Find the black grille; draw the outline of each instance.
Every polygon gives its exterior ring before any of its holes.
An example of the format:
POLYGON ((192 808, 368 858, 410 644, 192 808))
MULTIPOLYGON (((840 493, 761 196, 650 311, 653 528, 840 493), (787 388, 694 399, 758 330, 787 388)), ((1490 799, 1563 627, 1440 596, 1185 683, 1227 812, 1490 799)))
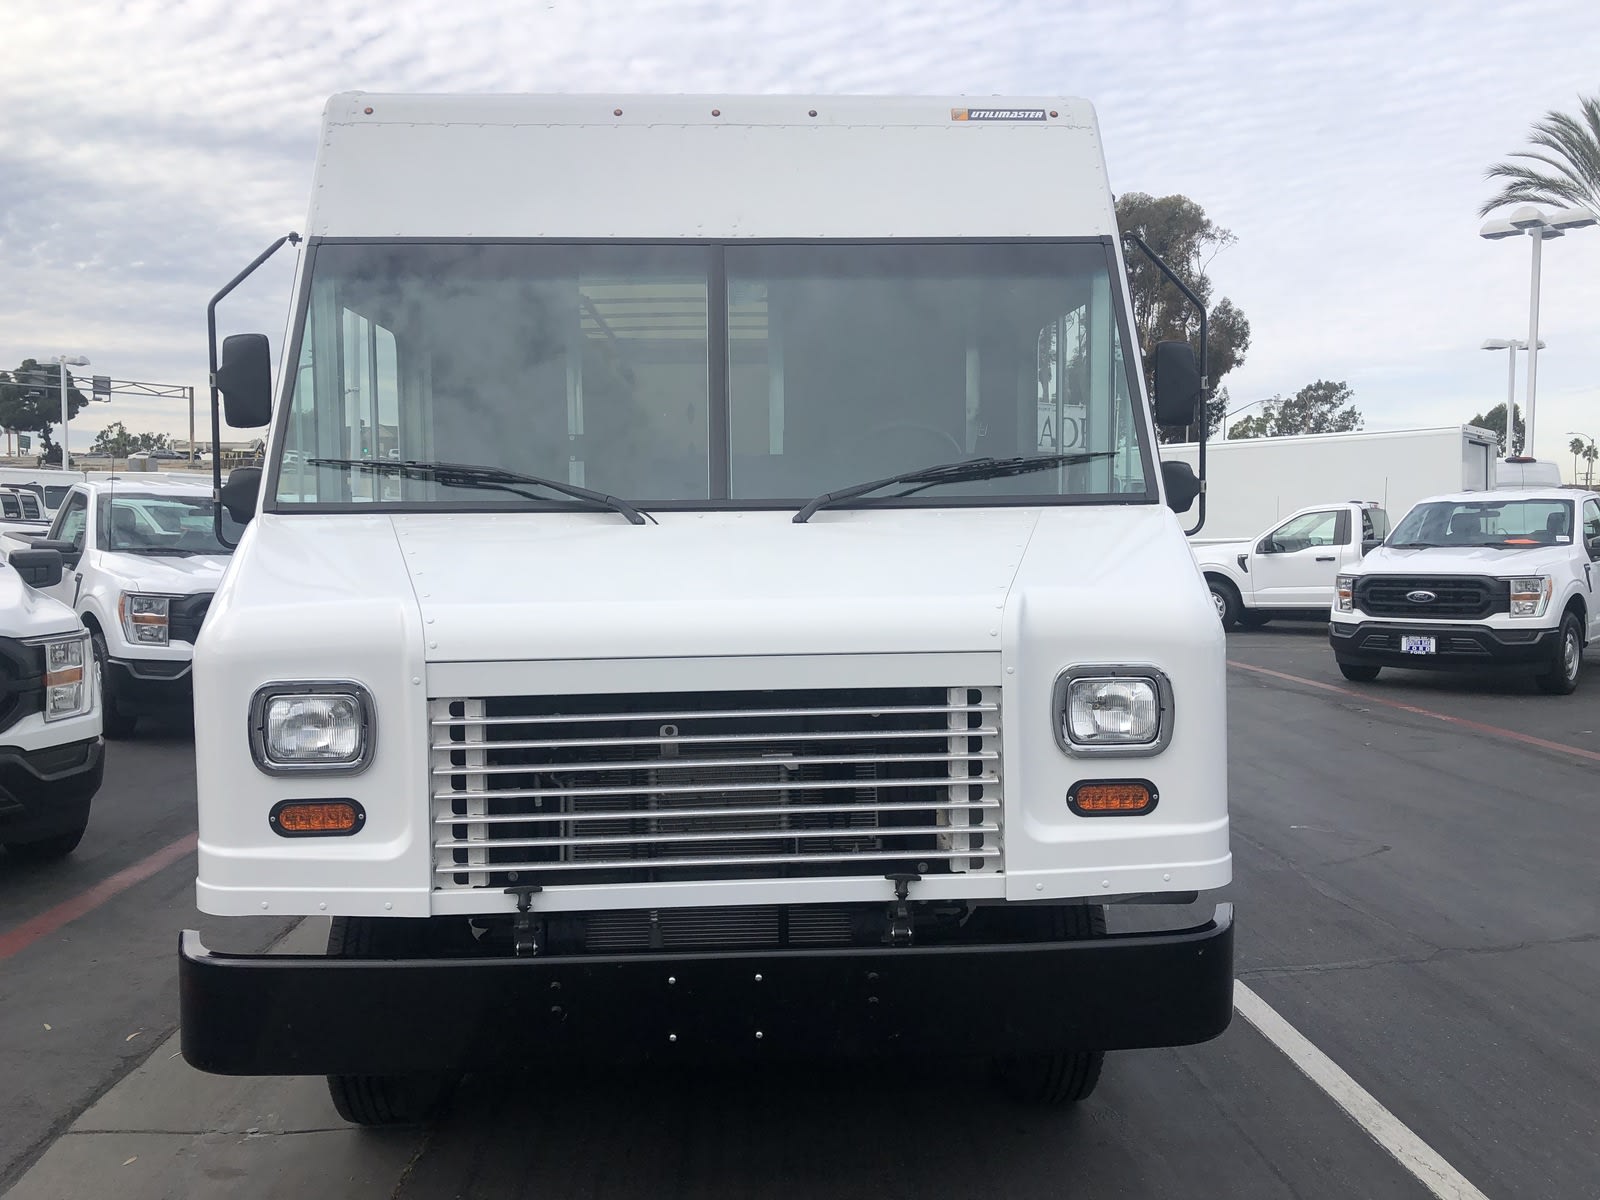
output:
POLYGON ((975 687, 489 698, 432 701, 436 878, 443 887, 502 887, 518 882, 586 884, 998 870, 999 772, 998 693, 975 687))
POLYGON ((1368 576, 1357 579, 1354 602, 1359 610, 1373 616, 1424 620, 1438 618, 1474 620, 1509 611, 1509 584, 1505 581, 1479 577, 1433 577, 1368 576), (1433 599, 1425 601, 1408 599, 1412 593, 1432 593, 1433 599))
POLYGON ((169 601, 169 637, 171 641, 195 642, 209 607, 213 594, 201 593, 181 598, 175 598, 169 601))
POLYGON ((24 717, 42 710, 44 691, 44 650, 40 645, 29 646, 10 638, 0 638, 0 731, 9 729, 24 717))

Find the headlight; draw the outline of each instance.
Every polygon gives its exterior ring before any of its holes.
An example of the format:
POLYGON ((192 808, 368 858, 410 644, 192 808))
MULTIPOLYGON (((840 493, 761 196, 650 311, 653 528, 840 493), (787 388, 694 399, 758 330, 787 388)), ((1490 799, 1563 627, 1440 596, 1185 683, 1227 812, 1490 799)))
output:
POLYGON ((119 599, 119 613, 127 640, 133 645, 167 645, 169 641, 169 598, 165 596, 144 595, 125 592, 119 599))
POLYGON ((1173 705, 1170 685, 1162 672, 1150 667, 1084 667, 1071 669, 1056 680, 1053 716, 1058 743, 1067 752, 1076 754, 1100 752, 1128 754, 1152 754, 1161 751, 1170 739, 1173 705))
POLYGON ((375 732, 371 699, 368 691, 354 683, 286 683, 269 685, 256 693, 251 706, 250 735, 253 755, 259 768, 270 774, 301 772, 351 773, 365 769, 372 755, 375 732))
POLYGON ((1510 615, 1514 617, 1540 617, 1546 612, 1553 590, 1551 577, 1536 576, 1510 579, 1510 615))
POLYGON ((1340 612, 1353 612, 1353 592, 1355 581, 1355 575, 1338 575, 1336 581, 1336 609, 1340 612))
POLYGON ((50 722, 83 715, 92 709, 94 691, 89 685, 87 635, 80 633, 61 638, 42 640, 36 643, 42 647, 45 659, 43 715, 45 721, 50 722))

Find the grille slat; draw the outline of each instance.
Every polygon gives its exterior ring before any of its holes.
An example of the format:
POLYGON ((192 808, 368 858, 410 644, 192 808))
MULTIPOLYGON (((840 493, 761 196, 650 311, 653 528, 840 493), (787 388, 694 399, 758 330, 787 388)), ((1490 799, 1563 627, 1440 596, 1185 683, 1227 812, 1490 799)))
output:
POLYGON ((442 699, 430 701, 436 881, 443 888, 501 887, 555 873, 563 883, 616 883, 882 874, 896 866, 921 873, 1002 871, 999 689, 957 687, 442 699))
POLYGON ((1505 581, 1473 576, 1368 576, 1357 579, 1354 602, 1360 610, 1372 616, 1425 619, 1432 618, 1480 619, 1496 613, 1509 611, 1509 586, 1505 581), (1412 592, 1430 592, 1435 597, 1431 601, 1415 602, 1406 598, 1412 592))

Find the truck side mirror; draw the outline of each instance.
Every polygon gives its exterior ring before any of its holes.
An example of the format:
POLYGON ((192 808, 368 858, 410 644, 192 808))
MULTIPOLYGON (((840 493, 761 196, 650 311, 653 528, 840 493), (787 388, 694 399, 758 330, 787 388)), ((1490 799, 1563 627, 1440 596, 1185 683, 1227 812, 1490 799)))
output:
POLYGON ((34 549, 13 551, 9 556, 8 561, 25 583, 34 588, 47 588, 57 586, 62 580, 64 567, 63 556, 56 548, 40 548, 36 545, 34 549))
POLYGON ((1190 510, 1201 491, 1200 482, 1189 463, 1181 461, 1162 461, 1161 471, 1167 506, 1174 512, 1181 514, 1190 510))
POLYGON ((1154 374, 1154 413, 1157 424, 1166 427, 1184 427, 1196 424, 1199 418, 1202 388, 1200 372, 1192 349, 1186 342, 1168 341, 1158 343, 1155 349, 1154 374))
MULTIPOLYGON (((48 551, 56 553, 66 567, 76 567, 81 559, 82 551, 77 545, 70 541, 41 538, 33 538, 28 541, 34 551, 48 551)), ((17 554, 27 552, 14 552, 8 558, 15 566, 17 554)))
POLYGON ((223 508, 238 525, 246 525, 253 519, 259 497, 262 475, 262 468, 254 466, 240 466, 230 471, 227 481, 221 486, 220 499, 223 508))
POLYGON ((221 360, 215 375, 216 386, 223 394, 225 415, 228 424, 236 428, 255 428, 269 424, 271 417, 271 369, 269 340, 264 334, 241 334, 227 337, 222 343, 221 360))

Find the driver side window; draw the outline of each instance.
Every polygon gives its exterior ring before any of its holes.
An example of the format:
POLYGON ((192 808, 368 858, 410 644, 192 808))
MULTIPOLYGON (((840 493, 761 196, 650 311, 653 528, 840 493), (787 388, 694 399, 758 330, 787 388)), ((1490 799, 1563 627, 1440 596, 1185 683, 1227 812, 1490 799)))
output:
POLYGON ((1266 540, 1278 552, 1292 552, 1309 548, 1331 546, 1335 544, 1338 513, 1333 511, 1304 514, 1289 521, 1270 534, 1266 540))
POLYGON ((1588 499, 1583 506, 1583 535, 1585 544, 1589 549, 1591 558, 1600 558, 1600 551, 1596 547, 1596 541, 1600 539, 1600 502, 1588 499))
POLYGON ((84 548, 87 510, 87 498, 83 492, 73 492, 60 510, 50 534, 52 540, 71 542, 79 551, 84 548))

